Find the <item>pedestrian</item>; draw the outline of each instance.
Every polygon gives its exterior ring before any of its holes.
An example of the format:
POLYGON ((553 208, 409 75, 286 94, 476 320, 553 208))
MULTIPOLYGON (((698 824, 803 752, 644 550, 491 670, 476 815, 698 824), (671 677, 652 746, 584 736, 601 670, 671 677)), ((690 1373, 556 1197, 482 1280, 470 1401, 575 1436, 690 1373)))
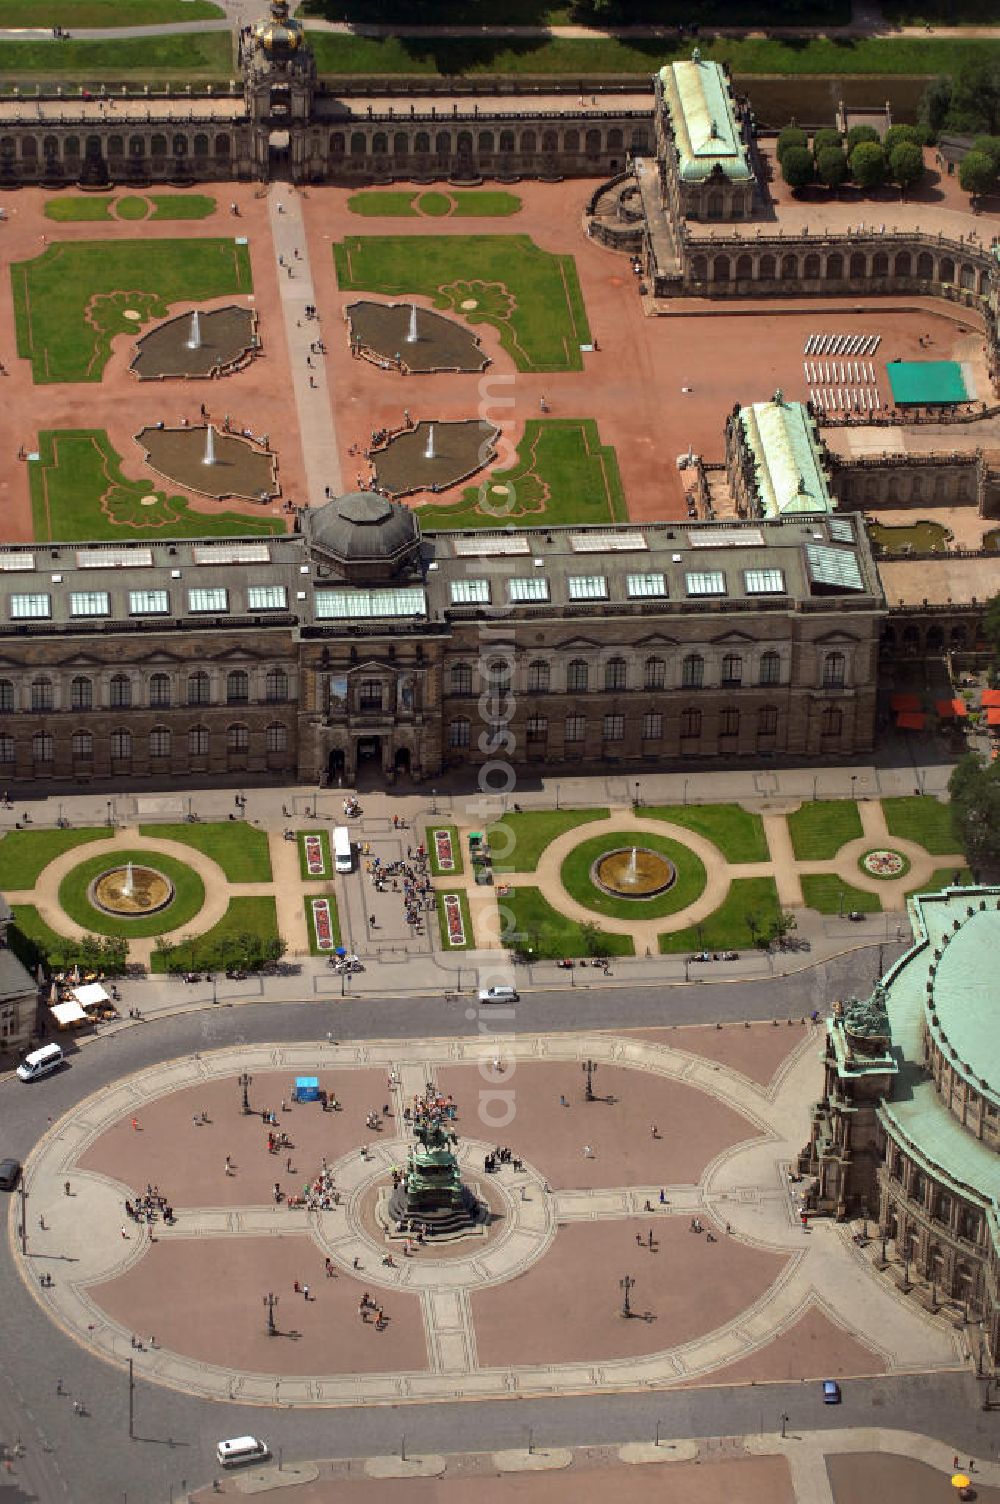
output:
POLYGON ((121 1228, 121 1236, 123 1240, 128 1240, 129 1236, 127 1232, 126 1226, 123 1224, 121 1228))
POLYGON ((560 1106, 564 1107, 568 1107, 568 1100, 564 1094, 560 1094, 560 1106))
POLYGON ((309 1288, 308 1284, 304 1284, 302 1288, 302 1292, 306 1301, 309 1301, 310 1297, 309 1288))
POLYGON ((233 1172, 231 1157, 227 1154, 225 1158, 225 1173, 227 1176, 231 1176, 233 1172))
POLYGON ((593 1158, 594 1154, 591 1146, 586 1144, 583 1148, 583 1154, 585 1158, 593 1158))
POLYGON ((301 1293, 301 1288, 300 1281, 296 1278, 293 1283, 293 1289, 294 1293, 301 1293))
POLYGON ((131 1117, 131 1126, 134 1131, 140 1131, 140 1126, 137 1117, 131 1117))
POLYGON ((360 1260, 356 1255, 353 1259, 353 1268, 356 1270, 360 1270, 362 1266, 361 1265, 360 1260))
POLYGON ((48 1230, 45 1222, 44 1215, 39 1215, 39 1228, 43 1231, 48 1230))
POLYGON ((667 1200, 664 1189, 660 1188, 659 1195, 659 1205, 667 1205, 667 1200))
POLYGON ((652 1139, 657 1140, 660 1136, 659 1131, 657 1126, 655 1123, 651 1125, 651 1135, 652 1139))
POLYGON ((201 1120, 198 1114, 193 1114, 193 1123, 195 1127, 201 1126, 201 1120))

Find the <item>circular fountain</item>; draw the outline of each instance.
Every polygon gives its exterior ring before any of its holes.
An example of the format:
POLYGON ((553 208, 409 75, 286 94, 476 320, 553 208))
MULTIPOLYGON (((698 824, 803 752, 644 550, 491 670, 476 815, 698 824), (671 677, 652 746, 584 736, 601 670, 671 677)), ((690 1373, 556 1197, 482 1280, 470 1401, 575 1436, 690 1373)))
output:
POLYGON ((602 892, 617 898, 648 899, 667 891, 676 882, 676 867, 667 857, 649 848, 634 846, 630 848, 618 848, 601 854, 591 866, 591 879, 602 892))
POLYGON ((161 872, 152 867, 136 864, 130 860, 123 866, 114 867, 98 875, 89 886, 87 894, 89 901, 101 911, 120 918, 143 917, 162 910, 172 902, 175 891, 173 882, 161 872))

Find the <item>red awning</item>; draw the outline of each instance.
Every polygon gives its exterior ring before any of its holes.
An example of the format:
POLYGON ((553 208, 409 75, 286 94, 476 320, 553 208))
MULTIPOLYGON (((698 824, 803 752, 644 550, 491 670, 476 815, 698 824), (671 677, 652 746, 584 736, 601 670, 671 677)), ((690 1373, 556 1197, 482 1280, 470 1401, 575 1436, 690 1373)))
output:
POLYGON ((902 729, 923 730, 926 722, 926 714, 920 711, 906 710, 899 713, 896 719, 897 728, 902 729))
POLYGON ((919 695, 912 693, 900 693, 892 694, 890 701, 890 707, 893 712, 919 711, 921 707, 921 699, 919 695))
POLYGON ((988 726, 1000 726, 1000 706, 995 707, 991 707, 987 709, 987 722, 988 726))
POLYGON ((941 719, 964 719, 967 715, 967 707, 963 699, 956 698, 949 700, 940 700, 936 702, 936 712, 941 719))
POLYGON ((987 689, 982 692, 981 702, 984 707, 995 706, 1000 706, 1000 689, 987 689))

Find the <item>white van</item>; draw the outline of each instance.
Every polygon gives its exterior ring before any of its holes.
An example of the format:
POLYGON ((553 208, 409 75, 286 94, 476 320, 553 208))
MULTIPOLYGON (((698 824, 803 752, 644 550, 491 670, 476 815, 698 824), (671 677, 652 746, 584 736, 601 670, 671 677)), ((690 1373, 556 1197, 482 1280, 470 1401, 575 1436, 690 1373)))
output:
POLYGON ((348 873, 352 871, 353 865, 352 845, 347 827, 334 827, 333 836, 335 871, 339 873, 348 873))
POLYGON ((267 1460, 272 1455, 267 1443, 250 1435, 246 1435, 218 1442, 217 1448, 217 1460, 222 1467, 231 1467, 250 1464, 267 1460))
POLYGON ((519 1001, 519 993, 513 986, 497 985, 479 991, 478 996, 480 1004, 495 1003, 506 1003, 519 1001))
POLYGON ((16 1068, 16 1074, 21 1081, 29 1082, 45 1076, 58 1068, 64 1060, 63 1049, 57 1044, 51 1043, 27 1055, 23 1062, 16 1068))

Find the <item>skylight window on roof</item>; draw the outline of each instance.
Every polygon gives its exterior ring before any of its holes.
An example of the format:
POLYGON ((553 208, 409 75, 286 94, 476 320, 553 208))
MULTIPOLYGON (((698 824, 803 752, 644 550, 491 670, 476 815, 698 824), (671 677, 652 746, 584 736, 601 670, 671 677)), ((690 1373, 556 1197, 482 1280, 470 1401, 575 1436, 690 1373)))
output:
POLYGON ((751 595, 782 594, 786 593, 784 574, 782 570, 773 568, 748 570, 744 572, 744 579, 746 594, 751 595))
POLYGON ((70 613, 72 617, 110 615, 110 593, 102 591, 87 591, 83 592, 72 592, 70 596, 70 613))
POLYGON ((169 614, 170 606, 168 590, 154 589, 152 590, 135 590, 129 592, 129 609, 130 615, 140 616, 147 615, 162 615, 169 614))
POLYGON ((270 562, 270 550, 266 543, 226 543, 215 545, 193 546, 192 551, 192 561, 199 565, 221 565, 265 563, 270 562))
POLYGON ((828 547, 816 544, 806 544, 806 551, 809 575, 813 584, 845 590, 864 590, 864 585, 858 561, 852 550, 828 547))
POLYGON ((636 532, 596 532, 571 534, 570 541, 571 548, 576 552, 610 552, 643 551, 649 547, 643 534, 636 532))
POLYGON ((479 579, 460 579, 451 581, 450 588, 451 603, 455 605, 476 604, 489 604, 491 599, 491 589, 489 580, 479 579))
POLYGON ((849 517, 830 518, 828 524, 830 538, 835 541, 849 543, 855 543, 853 525, 849 517))
POLYGON ((129 548, 83 549, 76 552, 77 567, 82 569, 107 568, 152 567, 153 563, 152 549, 129 548))
POLYGON ((222 587, 208 587, 188 589, 188 610, 192 613, 217 612, 228 612, 228 591, 222 587))
POLYGON ((33 553, 11 552, 0 552, 0 572, 15 572, 30 571, 35 568, 35 557, 33 553))
POLYGON ((247 610, 252 611, 283 610, 287 607, 287 588, 283 585, 248 585, 247 590, 247 610))
POLYGON ((520 603, 540 601, 548 601, 550 597, 550 588, 548 579, 544 577, 514 577, 508 581, 508 596, 511 603, 520 603))
POLYGON ((725 595, 727 591, 725 574, 721 571, 708 571, 704 572, 688 572, 685 576, 687 592, 688 596, 708 596, 725 595))
POLYGON ((476 537, 456 538, 453 542, 454 554, 459 557, 499 557, 526 554, 530 552, 530 546, 526 537, 509 534, 495 534, 476 537))
POLYGON ((568 592, 570 600, 606 600, 608 596, 608 586, 607 577, 603 575, 568 576, 568 592))
POLYGON ((318 589, 315 595, 315 612, 318 619, 354 620, 387 618, 415 618, 427 615, 426 596, 422 587, 399 587, 373 590, 355 590, 338 588, 318 589))
POLYGON ((51 596, 47 594, 26 593, 28 594, 11 594, 10 599, 10 614, 12 620, 41 619, 47 619, 51 617, 51 596))
POLYGON ((726 528, 709 528, 690 528, 688 535, 690 545, 697 548, 712 547, 759 547, 764 545, 764 536, 761 529, 752 527, 726 528))
POLYGON ((631 573, 626 576, 627 593, 630 598, 638 599, 647 598, 665 598, 668 594, 666 576, 662 573, 631 573))

